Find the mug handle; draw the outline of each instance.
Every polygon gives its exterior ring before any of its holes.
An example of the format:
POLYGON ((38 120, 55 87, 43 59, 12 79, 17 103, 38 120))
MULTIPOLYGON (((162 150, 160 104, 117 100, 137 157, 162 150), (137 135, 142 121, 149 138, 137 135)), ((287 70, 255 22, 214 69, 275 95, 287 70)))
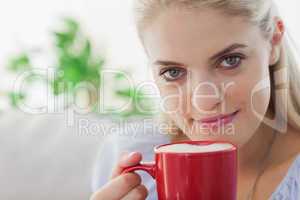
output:
POLYGON ((156 178, 156 166, 155 162, 141 162, 138 164, 133 166, 125 167, 121 173, 122 174, 130 172, 137 170, 142 170, 146 172, 154 179, 156 178))

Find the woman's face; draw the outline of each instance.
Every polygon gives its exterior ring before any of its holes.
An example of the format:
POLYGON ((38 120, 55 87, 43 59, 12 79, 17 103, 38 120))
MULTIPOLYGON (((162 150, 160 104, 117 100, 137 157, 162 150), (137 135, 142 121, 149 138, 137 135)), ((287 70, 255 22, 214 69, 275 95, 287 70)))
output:
POLYGON ((143 42, 151 64, 155 81, 160 91, 164 110, 176 124, 192 140, 227 140, 241 146, 249 140, 261 123, 262 117, 266 114, 270 99, 270 87, 269 66, 271 62, 271 43, 265 39, 258 28, 239 17, 227 16, 211 9, 195 10, 181 10, 170 8, 158 15, 143 31, 143 42))

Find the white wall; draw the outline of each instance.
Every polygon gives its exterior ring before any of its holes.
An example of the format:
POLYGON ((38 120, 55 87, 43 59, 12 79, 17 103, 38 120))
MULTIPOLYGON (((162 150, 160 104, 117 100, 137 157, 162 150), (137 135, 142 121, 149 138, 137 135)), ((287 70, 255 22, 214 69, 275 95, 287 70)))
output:
POLYGON ((142 69, 144 66, 144 55, 134 33, 134 28, 131 22, 131 0, 51 0, 25 0, 27 1, 14 0, 10 1, 2 1, 0 8, 0 23, 1 27, 0 48, 0 56, 1 72, 3 72, 4 61, 6 57, 17 50, 34 46, 49 46, 49 34, 50 28, 57 27, 59 22, 59 16, 70 15, 76 17, 82 23, 83 27, 93 40, 99 50, 106 50, 105 54, 108 58, 108 66, 136 66, 139 70, 142 78, 144 74, 142 69))
MULTIPOLYGON (((146 65, 146 59, 134 30, 131 15, 131 5, 133 0, 28 0, 24 1, 18 0, 12 0, 8 1, 2 1, 0 5, 0 25, 1 29, 0 46, 0 91, 10 88, 12 85, 13 76, 3 70, 6 58, 17 50, 34 46, 43 46, 50 50, 49 41, 49 35, 50 28, 58 26, 59 16, 66 15, 70 15, 79 19, 87 33, 91 36, 97 49, 101 51, 105 50, 105 54, 108 59, 107 66, 122 67, 133 67, 138 76, 135 76, 137 81, 149 78, 150 72, 146 65)), ((300 5, 299 1, 291 0, 276 0, 285 19, 288 27, 296 40, 300 45, 300 27, 298 20, 300 16, 298 9, 300 5)), ((45 60, 39 60, 34 67, 43 67, 45 60)))

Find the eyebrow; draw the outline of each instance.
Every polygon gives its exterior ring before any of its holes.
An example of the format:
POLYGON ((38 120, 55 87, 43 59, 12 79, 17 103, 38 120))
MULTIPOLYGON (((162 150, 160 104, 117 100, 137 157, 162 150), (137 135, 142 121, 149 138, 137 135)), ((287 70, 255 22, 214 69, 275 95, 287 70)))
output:
MULTIPOLYGON (((220 57, 225 54, 231 52, 236 49, 241 48, 249 47, 247 45, 238 43, 235 43, 229 46, 217 53, 210 57, 209 60, 214 60, 218 58, 219 57, 220 57)), ((185 64, 177 62, 171 61, 169 61, 158 60, 153 63, 155 65, 174 66, 173 65, 181 66, 185 66, 185 64)))
POLYGON ((225 54, 233 51, 234 50, 240 48, 244 48, 248 46, 244 44, 235 43, 229 46, 217 53, 210 57, 209 60, 214 60, 218 58, 219 57, 220 57, 225 54))

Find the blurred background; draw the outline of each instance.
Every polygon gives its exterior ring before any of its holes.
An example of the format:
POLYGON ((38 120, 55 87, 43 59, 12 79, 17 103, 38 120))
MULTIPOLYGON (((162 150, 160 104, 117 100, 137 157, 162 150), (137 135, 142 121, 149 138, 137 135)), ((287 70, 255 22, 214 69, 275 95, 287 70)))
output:
MULTIPOLYGON (((101 129, 94 134, 82 136, 78 129, 80 120, 86 119, 109 126, 113 126, 121 120, 155 118, 158 113, 157 106, 158 94, 156 88, 148 84, 149 87, 140 87, 145 83, 151 83, 152 78, 144 52, 136 34, 132 16, 132 0, 28 0, 24 1, 16 0, 0 2, 0 24, 1 28, 0 49, 0 199, 10 200, 25 199, 39 200, 68 199, 76 200, 88 198, 91 192, 91 178, 98 149, 105 134, 101 129), (98 75, 110 69, 105 77, 98 75), (138 104, 144 109, 136 109, 138 104), (100 107, 106 112, 99 112, 100 107), (87 82, 93 85, 81 84, 87 82)), ((287 27, 298 45, 300 45, 299 2, 291 0, 280 1, 276 0, 287 27)))

